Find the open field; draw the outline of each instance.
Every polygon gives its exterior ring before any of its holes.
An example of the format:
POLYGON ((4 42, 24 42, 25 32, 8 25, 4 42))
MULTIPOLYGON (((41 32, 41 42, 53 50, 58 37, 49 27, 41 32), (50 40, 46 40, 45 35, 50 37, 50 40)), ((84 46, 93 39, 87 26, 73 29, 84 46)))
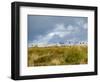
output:
POLYGON ((88 62, 88 47, 85 45, 75 45, 71 46, 60 46, 44 47, 34 47, 28 48, 28 66, 45 66, 60 65, 72 65, 83 64, 87 64, 88 62))

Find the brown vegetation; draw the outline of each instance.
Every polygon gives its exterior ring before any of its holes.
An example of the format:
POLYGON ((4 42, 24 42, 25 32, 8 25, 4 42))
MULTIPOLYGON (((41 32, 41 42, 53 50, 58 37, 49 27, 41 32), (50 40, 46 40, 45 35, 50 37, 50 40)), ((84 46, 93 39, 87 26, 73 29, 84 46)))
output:
POLYGON ((59 46, 45 47, 34 47, 28 48, 28 66, 44 66, 59 65, 70 65, 83 64, 87 64, 88 58, 87 54, 88 54, 87 50, 87 46, 85 45, 77 45, 75 46, 63 46, 57 47, 59 46))

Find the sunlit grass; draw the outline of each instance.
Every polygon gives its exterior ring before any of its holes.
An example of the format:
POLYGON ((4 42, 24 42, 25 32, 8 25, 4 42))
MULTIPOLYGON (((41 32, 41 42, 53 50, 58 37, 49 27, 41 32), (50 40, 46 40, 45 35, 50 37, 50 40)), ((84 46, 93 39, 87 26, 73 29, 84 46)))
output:
POLYGON ((77 45, 73 46, 63 46, 57 47, 59 46, 45 47, 34 47, 28 48, 28 66, 44 66, 59 65, 70 65, 83 64, 87 64, 88 60, 88 56, 87 55, 88 53, 87 48, 89 48, 85 45, 77 45))

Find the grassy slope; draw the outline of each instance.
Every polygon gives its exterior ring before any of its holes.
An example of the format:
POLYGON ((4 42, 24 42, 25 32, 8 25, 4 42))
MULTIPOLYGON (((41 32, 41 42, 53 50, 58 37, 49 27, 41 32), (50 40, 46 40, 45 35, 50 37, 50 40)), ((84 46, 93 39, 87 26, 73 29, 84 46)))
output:
POLYGON ((87 46, 85 45, 81 45, 79 46, 65 46, 59 47, 55 46, 49 47, 36 47, 28 48, 28 66, 43 66, 58 65, 67 65, 82 64, 86 64, 87 62, 87 56, 88 58, 87 53, 87 46))

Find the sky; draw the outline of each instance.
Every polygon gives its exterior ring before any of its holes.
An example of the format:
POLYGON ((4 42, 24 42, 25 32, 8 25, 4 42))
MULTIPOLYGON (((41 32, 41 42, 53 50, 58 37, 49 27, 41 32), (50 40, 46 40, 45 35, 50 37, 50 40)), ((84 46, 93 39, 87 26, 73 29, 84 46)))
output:
POLYGON ((35 43, 56 43, 60 42, 73 41, 87 41, 88 25, 88 18, 86 17, 78 17, 72 16, 74 17, 68 16, 57 16, 41 15, 28 15, 28 44, 35 43))

